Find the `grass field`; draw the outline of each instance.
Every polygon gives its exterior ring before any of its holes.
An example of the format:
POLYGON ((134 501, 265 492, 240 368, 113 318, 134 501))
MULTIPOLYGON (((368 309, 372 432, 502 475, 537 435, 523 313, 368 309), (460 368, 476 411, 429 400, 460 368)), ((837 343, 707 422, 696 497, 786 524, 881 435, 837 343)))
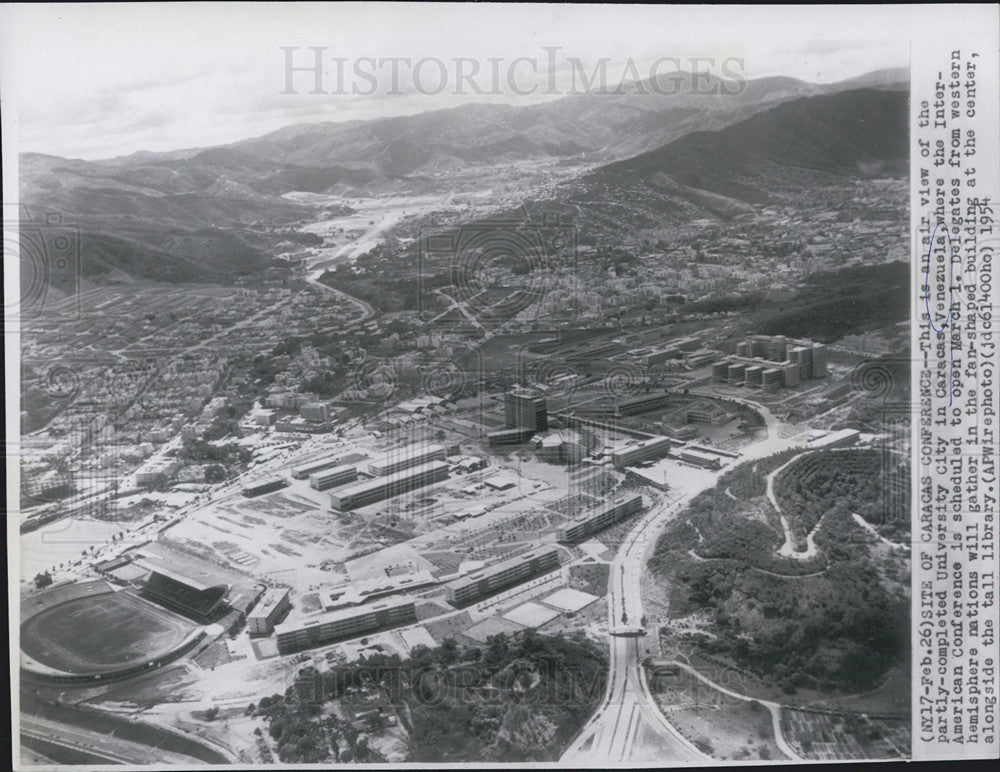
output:
POLYGON ((79 598, 45 609, 25 622, 21 628, 21 647, 28 656, 49 667, 72 673, 88 673, 145 661, 178 645, 194 627, 190 622, 125 592, 117 592, 79 598))

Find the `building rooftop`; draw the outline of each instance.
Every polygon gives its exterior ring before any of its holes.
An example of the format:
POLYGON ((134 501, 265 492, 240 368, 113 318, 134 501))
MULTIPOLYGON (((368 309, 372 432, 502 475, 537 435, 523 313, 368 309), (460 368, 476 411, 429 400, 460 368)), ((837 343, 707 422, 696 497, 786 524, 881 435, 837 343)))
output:
POLYGON ((248 619, 257 618, 264 618, 271 613, 276 606, 289 594, 288 588, 272 588, 266 592, 248 616, 248 619))
POLYGON ((406 447, 390 450, 377 457, 372 459, 370 463, 376 465, 382 464, 395 463, 417 457, 425 454, 446 451, 442 445, 432 444, 415 443, 406 447))
POLYGON ((419 571, 394 577, 377 577, 339 586, 322 592, 321 597, 324 607, 330 609, 351 605, 360 605, 371 597, 398 592, 403 590, 426 586, 438 582, 429 571, 419 571))
POLYGON ((557 553, 556 547, 539 547, 484 568, 475 571, 450 582, 449 586, 455 589, 471 585, 486 577, 498 574, 508 569, 549 553, 557 553))
POLYGON ((448 470, 448 464, 442 461, 434 461, 384 476, 378 477, 343 487, 335 492, 338 497, 352 496, 382 485, 390 485, 395 482, 409 479, 429 470, 440 469, 448 470))
POLYGON ((413 599, 408 596, 396 596, 357 606, 352 606, 335 610, 307 619, 291 619, 281 624, 275 626, 275 633, 279 634, 298 631, 330 623, 354 618, 360 615, 404 607, 414 603, 413 599))

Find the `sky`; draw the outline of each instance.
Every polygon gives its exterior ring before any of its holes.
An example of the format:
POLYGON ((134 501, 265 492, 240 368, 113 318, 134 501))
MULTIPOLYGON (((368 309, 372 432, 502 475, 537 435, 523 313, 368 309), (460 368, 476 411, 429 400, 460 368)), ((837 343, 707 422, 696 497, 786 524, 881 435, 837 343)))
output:
POLYGON ((910 42, 892 35, 899 27, 900 7, 696 7, 587 5, 231 3, 6 5, 0 11, 0 96, 16 127, 18 150, 87 159, 105 158, 145 150, 158 151, 223 144, 303 122, 367 119, 452 107, 473 101, 525 104, 557 98, 589 76, 604 58, 609 84, 692 68, 749 78, 781 74, 813 82, 833 82, 883 68, 908 66, 910 42), (318 94, 313 71, 293 72, 288 94, 287 56, 295 68, 314 64, 312 47, 319 47, 323 70, 318 94), (376 81, 354 74, 356 69, 377 73, 376 81), (344 73, 338 90, 337 67, 344 73))

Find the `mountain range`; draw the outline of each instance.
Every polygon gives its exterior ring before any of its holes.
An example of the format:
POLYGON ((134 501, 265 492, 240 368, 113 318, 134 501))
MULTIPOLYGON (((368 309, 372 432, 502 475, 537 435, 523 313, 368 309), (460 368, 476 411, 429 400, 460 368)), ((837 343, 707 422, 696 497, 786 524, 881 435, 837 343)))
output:
POLYGON ((294 191, 358 197, 392 191, 448 190, 450 171, 487 181, 492 170, 517 161, 566 161, 587 170, 587 184, 606 186, 650 185, 722 196, 753 204, 766 200, 767 165, 806 166, 844 174, 906 158, 906 70, 887 70, 834 84, 812 84, 781 76, 747 81, 737 94, 732 83, 702 78, 695 92, 689 75, 662 76, 664 83, 633 83, 615 94, 579 94, 532 106, 481 104, 371 121, 301 124, 224 146, 157 153, 141 152, 102 161, 75 160, 29 153, 20 156, 20 200, 32 213, 58 212, 82 228, 84 249, 83 274, 90 280, 156 279, 165 281, 214 280, 256 272, 268 263, 271 250, 296 224, 317 219, 317 205, 283 196, 294 191))
POLYGON ((751 203, 767 203, 769 185, 782 178, 780 170, 796 169, 850 175, 868 176, 889 170, 898 171, 908 157, 908 93, 860 89, 789 101, 721 130, 692 132, 664 146, 600 168, 584 178, 591 182, 630 187, 642 181, 657 187, 683 186, 751 203))

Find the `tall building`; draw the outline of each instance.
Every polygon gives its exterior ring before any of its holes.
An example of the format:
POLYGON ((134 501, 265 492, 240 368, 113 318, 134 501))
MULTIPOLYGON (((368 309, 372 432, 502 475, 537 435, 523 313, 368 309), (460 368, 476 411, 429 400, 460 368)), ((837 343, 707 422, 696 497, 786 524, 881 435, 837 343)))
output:
POLYGON ((785 387, 793 387, 806 380, 826 376, 827 349, 824 345, 801 339, 789 339, 784 336, 751 335, 746 341, 737 343, 736 353, 712 365, 712 382, 760 389, 769 393, 785 387), (780 379, 774 372, 780 372, 780 379))
POLYGON ((825 345, 821 344, 814 344, 812 347, 812 378, 818 378, 825 377, 827 373, 827 349, 825 345))
POLYGON ((288 588, 274 588, 267 591, 260 600, 257 605, 247 616, 247 624, 249 635, 269 635, 273 630, 275 625, 291 607, 288 588))
POLYGON ((807 346, 796 346, 790 351, 789 358, 791 362, 795 363, 798 367, 799 380, 805 380, 812 377, 813 369, 813 351, 811 347, 807 346))
POLYGON ((543 431, 548 430, 546 397, 537 391, 518 387, 505 395, 505 416, 507 428, 518 428, 531 429, 535 431, 543 431))
POLYGON ((785 361, 787 352, 787 344, 785 336, 779 335, 771 338, 767 343, 767 357, 770 361, 779 362, 785 361))
POLYGON ((763 371, 762 376, 762 390, 768 393, 772 393, 777 391, 784 386, 784 374, 782 370, 778 368, 770 368, 763 371))

